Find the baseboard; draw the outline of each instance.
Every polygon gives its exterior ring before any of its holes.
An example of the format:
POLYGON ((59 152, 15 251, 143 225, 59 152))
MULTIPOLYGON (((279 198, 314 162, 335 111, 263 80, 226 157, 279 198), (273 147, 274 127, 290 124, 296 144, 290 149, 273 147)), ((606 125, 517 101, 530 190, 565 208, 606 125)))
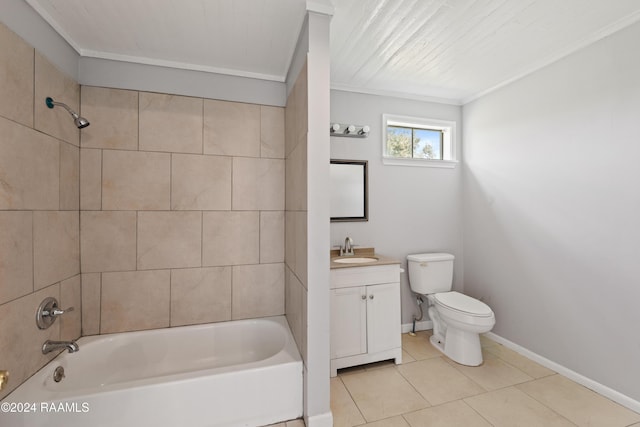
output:
POLYGON ((492 332, 484 334, 489 338, 522 355, 538 363, 543 366, 556 372, 570 379, 575 382, 584 386, 633 411, 640 413, 640 402, 633 399, 621 393, 561 365, 535 353, 492 332))
MULTIPOLYGON (((416 322, 416 331, 428 330, 433 329, 433 323, 430 319, 425 321, 420 321, 416 322)), ((402 324, 402 333, 407 333, 413 330, 413 323, 408 323, 410 324, 402 324)))
POLYGON ((305 416, 305 423, 306 427, 333 427, 333 418, 331 412, 326 412, 326 413, 315 415, 309 417, 305 416))

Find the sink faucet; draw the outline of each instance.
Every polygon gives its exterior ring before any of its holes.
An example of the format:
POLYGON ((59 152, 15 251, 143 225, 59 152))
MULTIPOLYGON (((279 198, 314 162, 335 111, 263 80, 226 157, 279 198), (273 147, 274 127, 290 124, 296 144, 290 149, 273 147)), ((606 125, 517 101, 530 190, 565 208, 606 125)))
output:
POLYGON ((345 246, 340 248, 340 256, 351 256, 355 255, 355 253, 352 246, 353 242, 352 238, 346 236, 344 245, 345 246))
POLYGON ((42 354, 46 354, 50 352, 62 349, 67 349, 69 353, 71 353, 79 351, 79 345, 74 341, 57 341, 47 340, 42 347, 42 354))

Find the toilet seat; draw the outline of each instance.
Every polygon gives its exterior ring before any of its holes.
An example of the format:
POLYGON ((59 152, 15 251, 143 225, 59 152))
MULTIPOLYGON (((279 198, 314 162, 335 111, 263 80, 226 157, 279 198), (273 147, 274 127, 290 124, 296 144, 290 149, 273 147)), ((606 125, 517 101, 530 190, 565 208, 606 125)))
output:
POLYGON ((443 308, 468 316, 479 317, 493 317, 494 314, 489 306, 482 302, 476 299, 452 290, 451 292, 438 293, 434 295, 434 299, 437 304, 443 308))

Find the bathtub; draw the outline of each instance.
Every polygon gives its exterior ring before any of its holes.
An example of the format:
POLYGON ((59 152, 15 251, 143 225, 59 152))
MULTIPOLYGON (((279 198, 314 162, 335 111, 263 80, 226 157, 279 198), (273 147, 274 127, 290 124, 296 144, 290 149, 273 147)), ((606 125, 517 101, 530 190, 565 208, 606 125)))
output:
POLYGON ((202 427, 227 426, 259 426, 297 418, 302 415, 303 377, 302 361, 284 316, 87 337, 77 340, 81 351, 74 353, 63 352, 3 400, 3 410, 0 414, 0 426, 24 427, 53 426, 67 427, 156 426, 179 426, 202 427), (53 380, 54 370, 60 366, 64 368, 65 377, 59 383, 53 380), (6 409, 20 412, 7 413, 6 409))

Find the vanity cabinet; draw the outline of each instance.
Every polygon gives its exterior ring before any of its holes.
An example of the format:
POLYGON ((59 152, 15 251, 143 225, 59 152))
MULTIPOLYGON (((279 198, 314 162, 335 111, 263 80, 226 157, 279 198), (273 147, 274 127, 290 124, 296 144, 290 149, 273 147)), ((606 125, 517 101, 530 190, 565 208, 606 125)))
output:
POLYGON ((399 264, 331 269, 331 376, 337 375, 337 369, 394 358, 396 364, 401 363, 401 323, 400 300, 400 269, 399 264))

